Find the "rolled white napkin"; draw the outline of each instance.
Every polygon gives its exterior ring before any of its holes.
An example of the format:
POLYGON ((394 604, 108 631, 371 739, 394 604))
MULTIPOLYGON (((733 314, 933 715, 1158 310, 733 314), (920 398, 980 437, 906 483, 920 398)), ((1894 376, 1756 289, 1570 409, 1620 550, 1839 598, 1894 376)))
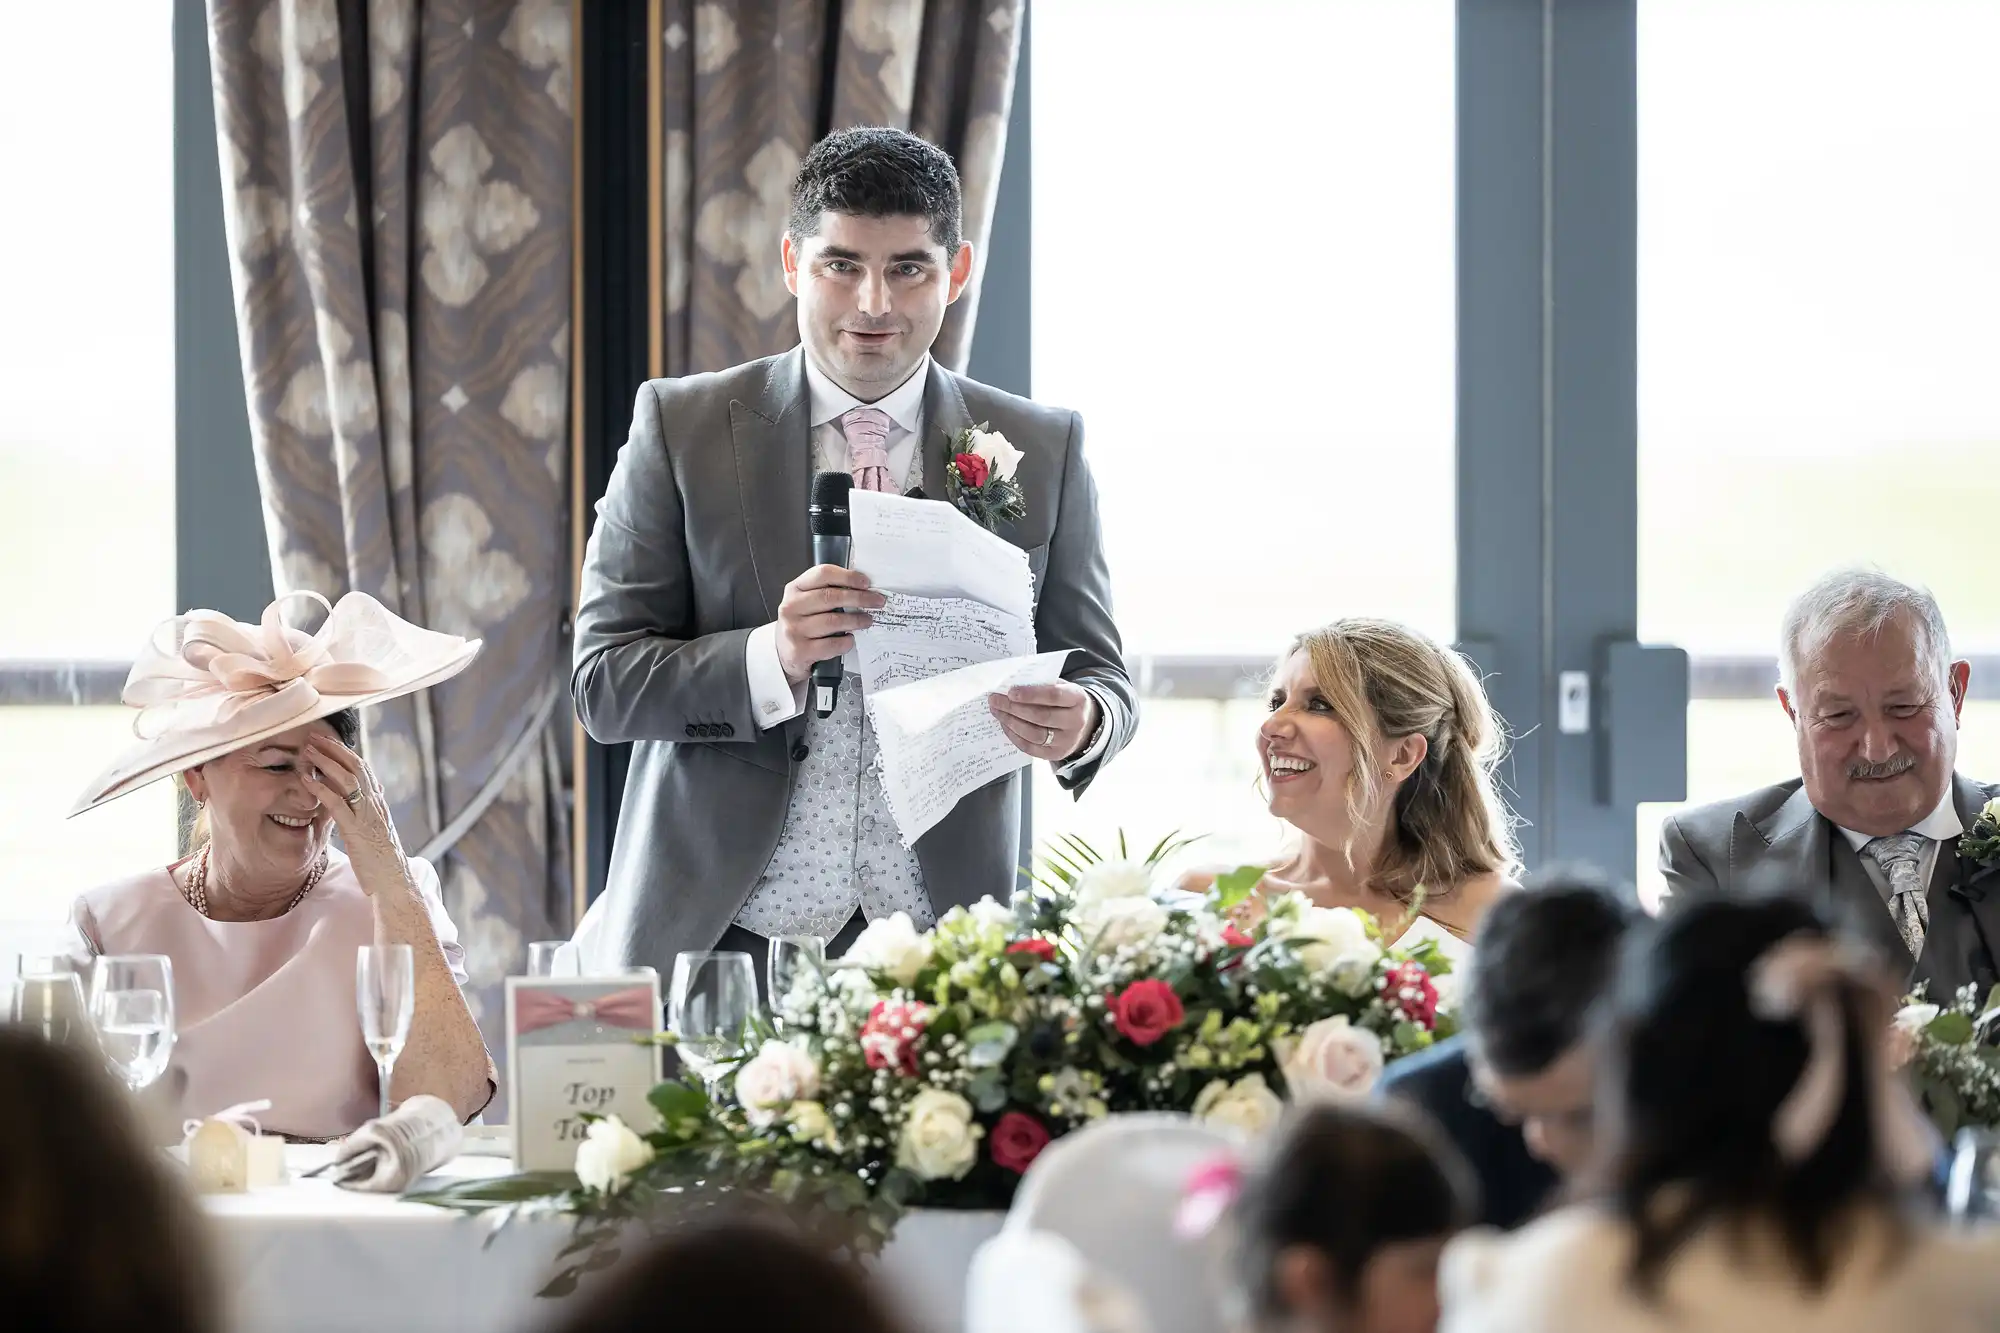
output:
POLYGON ((408 1099, 387 1115, 367 1122, 340 1144, 329 1174, 338 1186, 356 1191, 397 1193, 458 1155, 465 1135, 454 1108, 435 1096, 420 1094, 408 1099))

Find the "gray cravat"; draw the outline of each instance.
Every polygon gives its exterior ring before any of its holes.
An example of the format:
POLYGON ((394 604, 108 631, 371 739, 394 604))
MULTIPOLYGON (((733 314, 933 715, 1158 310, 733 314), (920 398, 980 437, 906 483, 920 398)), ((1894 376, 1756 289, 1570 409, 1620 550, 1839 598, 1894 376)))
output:
POLYGON ((1889 880, 1891 891, 1889 906, 1892 917, 1914 960, 1920 957, 1928 924, 1927 891, 1921 876, 1922 859, 1932 839, 1920 833, 1907 831, 1898 834, 1875 838, 1863 846, 1862 853, 1874 862, 1889 880))

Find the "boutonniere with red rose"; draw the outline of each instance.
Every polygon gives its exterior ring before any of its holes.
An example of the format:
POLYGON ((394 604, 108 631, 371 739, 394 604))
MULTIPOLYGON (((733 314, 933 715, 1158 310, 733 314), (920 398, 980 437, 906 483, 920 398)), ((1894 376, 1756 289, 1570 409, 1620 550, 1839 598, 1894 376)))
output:
POLYGON ((947 497, 962 512, 989 531, 996 531, 1001 522, 1016 522, 1026 516, 1025 496, 1015 476, 1022 453, 1000 433, 989 430, 985 422, 958 432, 951 440, 951 455, 946 468, 947 497))
POLYGON ((1958 846, 1958 853, 1961 859, 1986 869, 2000 868, 2000 797, 1988 802, 1970 829, 1963 834, 1958 846))

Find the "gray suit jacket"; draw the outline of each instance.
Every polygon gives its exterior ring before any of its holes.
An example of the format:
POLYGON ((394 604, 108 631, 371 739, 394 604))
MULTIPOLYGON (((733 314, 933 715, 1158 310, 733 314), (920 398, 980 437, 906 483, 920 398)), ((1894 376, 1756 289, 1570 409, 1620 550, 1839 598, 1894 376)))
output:
MULTIPOLYGON (((666 970, 678 951, 713 948, 751 893, 778 842, 796 769, 805 752, 803 717, 762 732, 753 716, 744 656, 750 631, 775 618, 785 585, 812 564, 806 513, 811 469, 809 408, 802 350, 721 371, 645 384, 588 542, 576 623, 572 695, 583 726, 600 743, 635 742, 594 953, 666 970)), ((1064 677, 1091 687, 1102 705, 1108 748, 1063 784, 1079 793, 1135 730, 1137 707, 1113 619, 1094 483, 1083 457, 1081 419, 952 374, 932 362, 924 398, 923 485, 927 496, 944 498, 948 439, 966 426, 986 422, 1023 451, 1017 477, 1026 493, 1027 516, 1000 534, 1027 552, 1037 591, 1036 630, 1039 650, 1073 649, 1064 677)), ((937 910, 1013 891, 1019 857, 1019 816, 1025 769, 970 793, 914 847, 937 910)))
MULTIPOLYGON (((1689 809, 1666 819, 1661 830, 1660 864, 1670 891, 1677 899, 1711 894, 1754 895, 1787 892, 1807 895, 1856 935, 1873 943, 1883 956, 1901 966, 1908 956, 1882 895, 1857 854, 1831 822, 1817 813, 1798 779, 1740 798, 1689 809)), ((1996 982, 1996 946, 2000 946, 2000 873, 1961 861, 1954 846, 1940 849, 1928 894, 1930 921, 1922 955, 1910 969, 1909 983, 1926 982, 1930 999, 1947 1003, 1964 984, 1977 985, 1981 1000, 1996 982)), ((1986 801, 2000 795, 2000 788, 1953 775, 1953 803, 1964 826, 1970 828, 1986 801)))

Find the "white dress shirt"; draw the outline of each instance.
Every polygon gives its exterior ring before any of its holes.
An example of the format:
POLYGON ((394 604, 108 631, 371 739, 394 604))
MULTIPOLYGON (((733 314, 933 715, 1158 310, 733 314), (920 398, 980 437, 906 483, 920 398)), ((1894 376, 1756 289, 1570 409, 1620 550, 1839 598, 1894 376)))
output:
MULTIPOLYGON (((1964 830, 1954 804, 1951 784, 1947 783, 1943 798, 1931 814, 1908 830, 1923 835, 1928 841, 1920 859, 1918 883, 1927 887, 1931 884, 1941 845, 1962 836, 1964 830)), ((1893 891, 1887 876, 1871 857, 1862 854, 1859 859, 1886 902, 1892 898, 1893 891)), ((1834 825, 1858 854, 1875 836, 1834 825)))
MULTIPOLYGON (((885 441, 889 461, 886 470, 890 479, 920 476, 921 461, 916 457, 923 430, 924 394, 931 362, 926 355, 903 383, 873 403, 862 403, 820 370, 808 353, 804 358, 814 459, 823 464, 848 458, 848 445, 839 423, 842 416, 856 407, 875 407, 892 420, 885 441)), ((753 629, 746 642, 746 670, 752 703, 759 730, 768 730, 798 716, 805 709, 807 682, 792 683, 786 676, 778 653, 775 621, 753 629)), ((1064 777, 1099 756, 1108 744, 1102 701, 1095 730, 1081 753, 1057 766, 1064 777)), ((850 675, 855 669, 851 653, 846 661, 850 675)))

